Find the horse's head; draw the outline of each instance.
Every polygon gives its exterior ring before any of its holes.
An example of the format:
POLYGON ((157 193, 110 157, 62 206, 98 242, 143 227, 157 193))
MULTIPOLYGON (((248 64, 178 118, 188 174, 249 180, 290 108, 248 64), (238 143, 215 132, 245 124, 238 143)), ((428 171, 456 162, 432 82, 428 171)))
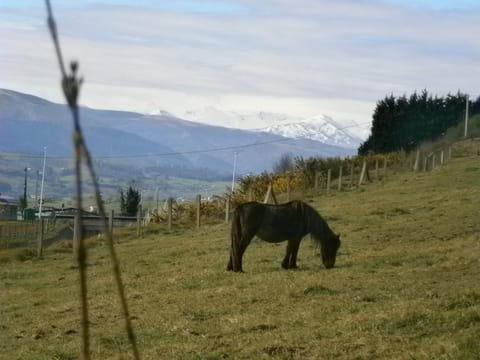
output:
POLYGON ((321 247, 322 261, 324 265, 327 269, 333 268, 335 264, 336 259, 336 255, 341 243, 339 234, 333 234, 328 241, 323 241, 321 247))

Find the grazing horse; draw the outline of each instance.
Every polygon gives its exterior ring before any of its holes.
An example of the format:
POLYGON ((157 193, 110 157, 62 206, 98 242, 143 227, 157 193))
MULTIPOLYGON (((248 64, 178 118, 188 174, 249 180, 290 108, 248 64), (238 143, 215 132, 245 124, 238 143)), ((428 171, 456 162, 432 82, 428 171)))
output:
POLYGON ((296 268, 297 255, 300 243, 305 235, 310 234, 315 243, 320 245, 323 264, 328 269, 334 267, 337 251, 340 246, 340 236, 333 233, 327 223, 314 208, 302 201, 293 201, 279 205, 264 204, 256 202, 247 202, 236 207, 231 225, 231 244, 230 257, 227 267, 229 271, 243 272, 242 263, 243 254, 255 235, 266 242, 276 243, 288 240, 285 256, 281 264, 284 269, 296 268))

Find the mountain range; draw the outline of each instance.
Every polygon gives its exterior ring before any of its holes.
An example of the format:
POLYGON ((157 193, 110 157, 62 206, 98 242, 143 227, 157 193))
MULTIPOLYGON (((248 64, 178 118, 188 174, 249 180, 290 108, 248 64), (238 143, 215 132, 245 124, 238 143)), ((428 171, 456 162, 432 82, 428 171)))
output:
MULTIPOLYGON (((139 166, 154 166, 208 169, 219 174, 231 174, 234 158, 236 158, 236 167, 239 174, 254 173, 271 170, 274 163, 286 154, 305 157, 316 156, 347 156, 356 153, 356 148, 361 140, 338 127, 332 119, 324 117, 305 122, 291 122, 286 117, 281 125, 253 130, 245 130, 228 127, 211 125, 182 119, 166 112, 152 115, 121 111, 99 110, 81 107, 80 116, 88 147, 96 159, 110 160, 139 166)), ((34 96, 0 88, 0 153, 41 154, 45 145, 48 149, 48 155, 54 157, 71 157, 73 152, 71 143, 72 121, 68 108, 63 104, 57 104, 34 96)), ((264 112, 262 116, 274 116, 264 112)))
POLYGON ((338 124, 331 118, 325 115, 320 115, 306 120, 295 122, 278 124, 259 129, 259 131, 266 132, 294 139, 308 139, 318 141, 326 144, 355 149, 363 142, 361 138, 351 133, 344 127, 338 124))
MULTIPOLYGON (((342 147, 353 148, 358 148, 361 143, 368 137, 369 131, 364 125, 360 125, 354 121, 344 121, 340 124, 330 117, 323 114, 307 118, 280 113, 261 112, 245 112, 227 111, 210 106, 201 109, 184 111, 179 117, 185 119, 196 122, 220 125, 224 127, 236 128, 270 133, 296 139, 303 138, 319 141, 323 143, 342 147)), ((158 113, 166 113, 161 111, 158 113)))

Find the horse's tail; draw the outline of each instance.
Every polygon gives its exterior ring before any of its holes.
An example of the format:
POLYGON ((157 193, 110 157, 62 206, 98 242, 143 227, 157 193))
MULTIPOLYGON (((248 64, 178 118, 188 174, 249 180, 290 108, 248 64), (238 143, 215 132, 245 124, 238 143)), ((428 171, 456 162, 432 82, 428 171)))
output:
POLYGON ((239 251, 242 235, 241 217, 242 217, 241 211, 241 207, 239 205, 235 210, 233 214, 231 229, 231 243, 230 258, 233 271, 237 271, 240 267, 239 251))

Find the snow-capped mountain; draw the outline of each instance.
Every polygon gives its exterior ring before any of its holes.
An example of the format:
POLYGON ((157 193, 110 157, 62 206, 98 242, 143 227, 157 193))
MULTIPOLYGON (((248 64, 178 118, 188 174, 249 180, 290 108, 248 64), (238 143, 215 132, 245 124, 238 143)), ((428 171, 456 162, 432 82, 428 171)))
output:
POLYGON ((271 133, 295 139, 302 138, 309 139, 332 145, 341 146, 351 148, 358 148, 362 141, 362 138, 351 133, 349 129, 357 127, 355 123, 347 125, 343 125, 339 124, 329 117, 325 115, 320 115, 302 121, 272 125, 267 127, 258 129, 258 131, 271 133))
POLYGON ((213 107, 207 107, 201 110, 187 111, 178 117, 192 121, 231 128, 254 130, 254 131, 270 133, 286 137, 297 139, 302 138, 321 142, 326 144, 355 149, 368 137, 368 129, 360 126, 353 121, 342 122, 341 124, 330 117, 325 115, 321 115, 309 118, 305 118, 278 113, 262 112, 242 112, 244 113, 223 110, 213 107))
POLYGON ((262 112, 239 112, 224 110, 210 106, 202 109, 193 110, 189 110, 177 115, 180 118, 195 122, 206 123, 210 125, 219 126, 238 129, 249 130, 260 128, 267 127, 273 124, 281 124, 301 121, 303 118, 278 113, 262 112))

